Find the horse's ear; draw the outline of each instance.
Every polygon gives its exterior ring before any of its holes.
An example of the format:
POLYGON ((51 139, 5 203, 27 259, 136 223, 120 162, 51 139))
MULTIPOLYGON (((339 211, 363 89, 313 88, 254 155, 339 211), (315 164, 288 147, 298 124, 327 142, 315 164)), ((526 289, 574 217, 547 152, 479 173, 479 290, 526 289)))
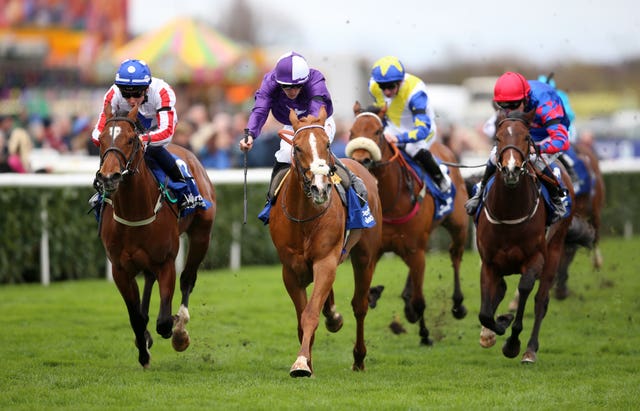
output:
POLYGON ((532 109, 524 113, 524 118, 527 122, 530 125, 533 121, 535 117, 536 108, 532 108, 532 109))
POLYGON ((290 121, 295 131, 296 130, 297 130, 299 122, 299 120, 297 115, 293 109, 290 109, 289 118, 290 121))
POLYGON ((137 121, 137 117, 139 106, 138 104, 137 104, 133 106, 133 107, 129 112, 127 116, 129 119, 135 122, 137 121))
POLYGON ((353 112, 356 116, 361 113, 362 113, 362 107, 358 100, 356 101, 353 107, 353 112))
POLYGON ((386 114, 388 107, 386 103, 378 112, 378 115, 381 120, 384 120, 384 118, 386 114))
POLYGON ((319 111, 318 118, 321 124, 324 124, 325 120, 326 122, 327 114, 326 109, 324 105, 321 107, 319 111))

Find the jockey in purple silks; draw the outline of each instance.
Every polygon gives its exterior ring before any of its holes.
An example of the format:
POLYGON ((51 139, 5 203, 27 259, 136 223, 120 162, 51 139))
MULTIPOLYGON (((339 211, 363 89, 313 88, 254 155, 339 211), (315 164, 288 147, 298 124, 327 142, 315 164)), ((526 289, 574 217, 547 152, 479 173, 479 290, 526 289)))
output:
MULTIPOLYGON (((254 139, 258 138, 268 117, 269 113, 288 130, 293 131, 289 118, 290 110, 294 110, 298 118, 309 116, 318 117, 320 109, 323 105, 328 115, 323 128, 332 143, 337 129, 333 115, 333 103, 323 74, 316 69, 310 68, 303 56, 293 51, 284 54, 279 58, 274 69, 266 73, 259 88, 255 94, 255 104, 249 116, 245 138, 240 141, 239 145, 241 150, 246 152, 252 149, 254 139)), ((275 154, 275 163, 272 173, 270 187, 277 186, 274 182, 280 180, 284 176, 284 172, 291 165, 292 147, 287 141, 281 140, 279 149, 275 154)), ((366 206, 366 189, 362 181, 343 165, 337 157, 333 156, 337 165, 346 171, 352 186, 361 200, 366 206)), ((268 204, 273 201, 271 188, 266 200, 268 204)))

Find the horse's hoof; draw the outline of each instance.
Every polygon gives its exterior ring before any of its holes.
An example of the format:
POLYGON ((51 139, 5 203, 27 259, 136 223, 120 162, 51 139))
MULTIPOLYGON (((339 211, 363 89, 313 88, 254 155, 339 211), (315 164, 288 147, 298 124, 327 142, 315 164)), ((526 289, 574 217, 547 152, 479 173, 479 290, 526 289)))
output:
POLYGON ((494 346, 496 343, 496 333, 487 328, 483 326, 481 330, 479 344, 480 342, 481 347, 485 348, 489 348, 494 346))
POLYGON ((326 318, 325 321, 325 325, 328 331, 334 333, 338 332, 342 327, 343 325, 343 318, 341 314, 339 313, 334 313, 332 317, 330 318, 326 318))
POLYGON ((532 364, 536 362, 536 353, 531 351, 526 351, 523 355, 521 362, 523 364, 532 364))
POLYGON ((295 378, 300 377, 311 377, 312 373, 307 361, 306 357, 302 356, 299 356, 292 366, 290 370, 290 376, 295 378))
POLYGON ((463 305, 458 306, 460 307, 453 307, 451 311, 455 319, 461 319, 465 318, 467 314, 467 310, 465 306, 463 305))
POLYGON ((184 329, 183 332, 174 332, 172 339, 172 345, 175 351, 179 352, 183 352, 188 348, 190 344, 190 340, 188 332, 184 329))
POLYGON ((374 308, 377 306, 377 302, 381 296, 382 293, 384 289, 384 285, 377 285, 379 286, 371 287, 369 291, 368 302, 370 308, 374 308))
POLYGON ((406 330, 399 321, 395 320, 394 320, 390 323, 389 327, 393 333, 397 335, 406 333, 407 332, 406 330))
POLYGON ((566 287, 562 287, 560 288, 556 288, 555 293, 555 295, 556 299, 560 300, 564 300, 565 299, 570 295, 570 291, 566 287))
POLYGON ((520 341, 517 339, 508 338, 502 348, 503 355, 508 358, 514 358, 519 354, 520 350, 520 341))
POLYGON ((354 363, 352 366, 352 370, 355 371, 364 371, 365 369, 364 363, 358 364, 354 363))

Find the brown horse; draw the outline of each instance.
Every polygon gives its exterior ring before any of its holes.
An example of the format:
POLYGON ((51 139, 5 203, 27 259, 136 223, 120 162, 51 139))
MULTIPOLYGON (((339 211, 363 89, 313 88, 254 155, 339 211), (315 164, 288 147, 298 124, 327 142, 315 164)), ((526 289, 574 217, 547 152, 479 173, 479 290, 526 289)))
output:
MULTIPOLYGON (((502 349, 504 355, 512 359, 520 353, 519 335, 523 328, 523 314, 528 297, 538 279, 538 289, 535 297, 534 324, 522 362, 535 363, 539 345, 538 334, 549 303, 549 293, 563 252, 565 240, 573 214, 546 228, 547 213, 539 190, 533 165, 529 161, 529 153, 533 151, 534 145, 529 133, 529 125, 536 112, 532 110, 526 113, 512 111, 507 117, 504 112, 498 115, 496 135, 497 153, 497 170, 493 185, 488 188, 484 205, 477 218, 477 246, 482 261, 481 276, 481 303, 479 319, 483 327, 481 335, 481 345, 486 348, 495 344, 495 334, 503 335, 514 319, 511 313, 494 317, 497 309, 505 294, 506 288, 505 275, 521 274, 518 289, 520 296, 511 335, 506 341, 502 349)), ((572 201, 574 196, 570 178, 562 168, 562 179, 567 187, 572 201)))
POLYGON ((355 290, 351 302, 357 325, 353 370, 363 370, 366 351, 364 336, 364 322, 368 307, 368 293, 380 246, 381 230, 381 209, 374 178, 357 162, 345 158, 344 164, 363 180, 368 192, 368 201, 371 213, 378 223, 372 228, 351 231, 350 236, 356 236, 355 241, 346 241, 346 212, 333 181, 335 167, 334 158, 330 151, 329 139, 323 128, 327 115, 323 107, 318 118, 310 116, 299 120, 292 109, 290 117, 294 130, 292 163, 270 213, 270 234, 281 260, 284 285, 295 307, 298 323, 298 337, 301 344, 296 360, 290 370, 290 375, 296 377, 313 375, 312 348, 321 310, 325 317, 327 329, 335 333, 342 327, 342 316, 334 310, 333 288, 337 267, 349 253, 354 273, 355 290), (309 299, 306 289, 313 282, 314 286, 309 299))
MULTIPOLYGON (((432 341, 429 337, 429 331, 425 324, 424 313, 426 305, 423 292, 425 265, 425 254, 427 250, 430 233, 440 225, 440 221, 434 221, 434 200, 432 196, 416 178, 396 146, 387 142, 383 134, 383 121, 386 111, 386 107, 375 113, 363 110, 360 104, 356 102, 353 109, 356 117, 350 131, 350 141, 347 147, 347 152, 350 157, 367 167, 378 180, 379 193, 383 210, 383 252, 391 251, 401 257, 405 264, 410 268, 402 295, 405 302, 404 312, 407 320, 413 323, 419 321, 421 344, 431 345, 432 341)), ((464 204, 468 197, 464 180, 458 168, 450 168, 450 176, 456 187, 453 210, 441 223, 448 231, 452 240, 449 249, 454 275, 453 307, 452 312, 455 318, 460 319, 465 317, 467 310, 463 304, 463 296, 460 284, 460 265, 467 240, 469 219, 464 210, 464 204)), ((455 162, 455 155, 443 144, 436 142, 429 148, 435 156, 447 162, 455 162)))
MULTIPOLYGON (((599 269, 602 265, 602 256, 598 247, 599 235, 601 220, 601 211, 604 206, 605 192, 604 181, 600 170, 598 157, 590 146, 582 142, 578 142, 571 144, 578 156, 584 163, 592 183, 590 192, 576 194, 575 202, 574 206, 575 214, 585 221, 592 227, 595 236, 593 246, 592 262, 594 268, 599 269)), ((565 252, 560 262, 556 280, 555 293, 556 298, 563 299, 569 295, 569 290, 567 283, 569 275, 568 270, 578 248, 578 244, 567 244, 565 248, 565 252)))
POLYGON ((144 159, 144 145, 136 131, 137 105, 129 113, 121 112, 114 116, 109 105, 105 109, 106 125, 100 136, 100 168, 96 175, 96 180, 102 187, 106 205, 102 208, 99 234, 112 265, 113 278, 126 304, 138 351, 138 361, 145 368, 149 368, 150 358, 149 350, 153 342, 147 328, 150 297, 154 281, 158 280, 160 295, 160 306, 155 330, 164 338, 172 337, 172 345, 176 351, 184 351, 190 343, 185 325, 189 320, 188 304, 190 295, 195 285, 198 268, 207 252, 216 211, 215 190, 206 172, 194 154, 176 145, 170 145, 169 149, 187 164, 197 184, 201 195, 212 204, 208 209, 196 209, 194 213, 178 219, 178 210, 166 201, 144 159), (185 267, 180 276, 181 304, 176 316, 172 316, 172 301, 176 278, 175 260, 179 247, 179 237, 180 233, 187 233, 189 240, 189 249, 185 267), (144 288, 141 301, 136 277, 141 271, 144 275, 144 288))

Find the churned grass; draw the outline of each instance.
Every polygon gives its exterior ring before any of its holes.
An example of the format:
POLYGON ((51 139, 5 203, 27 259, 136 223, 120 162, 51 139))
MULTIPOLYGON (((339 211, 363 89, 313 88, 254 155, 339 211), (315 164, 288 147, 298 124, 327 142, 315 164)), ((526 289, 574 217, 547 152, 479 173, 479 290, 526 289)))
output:
MULTIPOLYGON (((605 265, 599 272, 591 269, 589 253, 581 249, 571 270, 570 285, 573 293, 566 301, 551 300, 541 331, 537 364, 525 365, 501 355, 502 336, 494 348, 482 349, 479 345, 479 257, 471 250, 464 255, 462 281, 468 316, 458 321, 450 315, 452 286, 451 266, 445 253, 428 253, 425 293, 427 300, 426 322, 436 343, 430 347, 420 346, 417 325, 405 322, 400 294, 407 270, 397 257, 383 257, 372 282, 386 287, 377 307, 369 311, 366 322, 367 355, 365 372, 351 372, 355 326, 350 305, 353 288, 350 264, 341 265, 335 287, 338 308, 346 321, 342 331, 331 335, 321 322, 314 345, 314 379, 292 379, 287 373, 298 351, 294 309, 283 286, 279 266, 243 268, 240 272, 223 271, 202 272, 191 298, 190 347, 181 354, 154 332, 158 303, 157 286, 153 293, 149 328, 154 339, 150 370, 140 368, 124 304, 114 284, 101 280, 54 283, 47 287, 36 284, 0 286, 0 311, 2 315, 0 339, 0 410, 196 410, 200 409, 243 410, 558 410, 637 409, 640 402, 640 276, 640 239, 606 239, 602 245, 605 265), (387 327, 395 314, 400 316, 408 333, 394 336, 387 327)), ((531 333, 533 298, 529 299, 521 339, 523 350, 531 333)), ((513 294, 518 277, 509 277, 508 298, 513 294)), ((506 311, 507 298, 498 312, 506 311)), ((175 294, 174 312, 180 298, 175 294)))

